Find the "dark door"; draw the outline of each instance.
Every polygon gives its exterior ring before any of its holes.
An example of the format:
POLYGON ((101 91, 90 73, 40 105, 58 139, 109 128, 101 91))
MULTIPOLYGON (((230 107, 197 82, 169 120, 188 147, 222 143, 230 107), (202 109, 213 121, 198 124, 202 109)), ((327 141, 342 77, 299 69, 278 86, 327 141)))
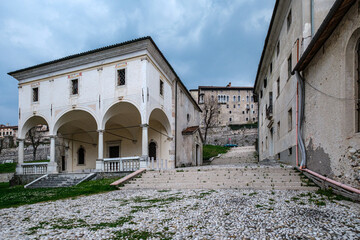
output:
POLYGON ((156 144, 155 142, 151 142, 149 145, 149 157, 151 158, 153 157, 155 161, 156 159, 156 144))
POLYGON ((199 145, 196 145, 196 166, 200 165, 199 164, 199 145))
POLYGON ((62 171, 65 171, 66 169, 66 167, 65 156, 62 156, 62 171))
POLYGON ((109 157, 112 158, 119 158, 119 146, 110 146, 109 149, 109 157))

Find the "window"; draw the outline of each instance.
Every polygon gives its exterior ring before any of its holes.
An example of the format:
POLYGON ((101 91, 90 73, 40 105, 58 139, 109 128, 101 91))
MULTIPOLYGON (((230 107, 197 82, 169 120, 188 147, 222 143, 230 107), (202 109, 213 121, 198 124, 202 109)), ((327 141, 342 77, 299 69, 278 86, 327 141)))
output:
POLYGON ((277 99, 279 97, 280 93, 280 78, 278 78, 277 83, 277 99))
POLYGON ((187 122, 191 121, 190 120, 190 114, 187 114, 187 122))
POLYGON ((245 111, 242 111, 242 114, 245 114, 245 111))
POLYGON ((240 106, 242 105, 238 104, 238 108, 240 108, 240 106))
POLYGON ((251 102, 254 102, 254 96, 251 96, 251 102))
POLYGON ((227 103, 227 108, 229 108, 229 105, 227 103))
POLYGON ((248 121, 248 118, 246 118, 246 121, 248 121))
POLYGON ((39 89, 37 86, 36 88, 32 88, 32 101, 34 102, 38 102, 39 100, 39 89))
POLYGON ((71 94, 73 95, 77 95, 79 93, 78 84, 78 79, 72 79, 71 82, 71 94))
POLYGON ((277 126, 277 136, 279 140, 280 138, 280 121, 278 121, 277 126))
POLYGON ((226 101, 229 102, 229 96, 226 96, 226 101))
POLYGON ((261 89, 260 94, 260 98, 264 97, 263 96, 263 91, 261 89))
POLYGON ((251 108, 253 109, 253 104, 251 104, 251 108))
POLYGON ((238 98, 238 102, 242 101, 241 100, 241 96, 239 94, 238 98))
POLYGON ((267 86, 267 78, 265 78, 264 81, 264 88, 268 87, 267 86))
POLYGON ((255 121, 255 118, 253 118, 253 121, 255 121))
POLYGON ((249 96, 247 96, 247 102, 249 102, 249 96))
POLYGON ((160 95, 163 96, 164 94, 164 83, 161 79, 160 81, 160 95))
POLYGON ((288 59, 288 79, 290 79, 292 70, 292 55, 291 53, 288 59))
POLYGON ((81 147, 80 145, 80 147, 78 151, 78 165, 84 165, 85 163, 85 150, 82 145, 81 147))
POLYGON ((236 104, 235 105, 234 103, 233 108, 236 108, 236 104))
MULTIPOLYGON (((200 104, 204 103, 204 94, 201 94, 199 97, 199 102, 200 104)), ((219 99, 218 102, 220 102, 219 99)))
POLYGON ((273 66, 271 61, 270 66, 270 74, 272 74, 273 66))
POLYGON ((292 129, 292 110, 291 108, 288 112, 288 131, 291 131, 292 129))
POLYGON ((229 111, 229 114, 233 113, 231 112, 233 111, 229 111))
POLYGON ((232 118, 229 118, 229 122, 232 122, 232 118))
POLYGON ((291 156, 292 154, 292 148, 288 148, 288 155, 291 156))
POLYGON ((276 48, 277 56, 279 56, 280 52, 280 41, 278 41, 276 48))
POLYGON ((291 26, 292 20, 292 15, 291 8, 290 10, 287 17, 287 28, 288 32, 291 26))
POLYGON ((125 69, 121 69, 117 70, 117 86, 121 86, 125 85, 126 81, 126 69, 124 68, 125 69))
POLYGON ((236 100, 236 96, 233 96, 233 102, 237 101, 236 100))

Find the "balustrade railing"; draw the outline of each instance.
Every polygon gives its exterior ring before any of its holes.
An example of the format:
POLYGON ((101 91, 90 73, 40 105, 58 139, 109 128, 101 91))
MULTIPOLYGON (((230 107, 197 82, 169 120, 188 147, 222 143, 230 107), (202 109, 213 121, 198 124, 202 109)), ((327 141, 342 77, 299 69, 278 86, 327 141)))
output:
POLYGON ((139 169, 140 167, 140 157, 136 156, 135 157, 131 157, 113 158, 105 158, 104 161, 104 171, 107 172, 112 172, 131 171, 135 171, 139 169))
POLYGON ((23 169, 23 174, 27 175, 32 174, 46 174, 47 172, 47 170, 48 162, 40 162, 38 163, 24 163, 21 165, 23 169))

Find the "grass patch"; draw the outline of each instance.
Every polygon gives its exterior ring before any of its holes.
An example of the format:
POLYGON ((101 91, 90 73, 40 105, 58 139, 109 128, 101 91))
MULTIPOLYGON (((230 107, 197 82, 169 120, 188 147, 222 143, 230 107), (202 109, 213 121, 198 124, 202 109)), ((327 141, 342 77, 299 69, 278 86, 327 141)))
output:
POLYGON ((316 194, 320 195, 324 197, 326 197, 331 201, 335 200, 339 201, 343 200, 352 201, 352 200, 346 197, 339 195, 335 194, 331 188, 324 190, 320 189, 316 191, 316 194))
POLYGON ((153 238, 165 240, 172 239, 172 236, 175 234, 171 232, 165 232, 167 233, 162 232, 150 233, 152 232, 136 230, 128 229, 126 229, 124 230, 112 232, 116 235, 115 236, 113 239, 153 239, 153 238))
POLYGON ((36 160, 28 161, 24 161, 24 163, 39 163, 46 162, 50 162, 50 160, 49 160, 43 159, 45 160, 36 160))
POLYGON ((259 193, 255 192, 253 192, 249 194, 249 196, 253 196, 259 193))
POLYGON ((222 154, 227 152, 228 150, 229 152, 230 147, 217 146, 213 145, 204 145, 203 148, 203 160, 208 160, 213 157, 217 156, 218 154, 222 154))
POLYGON ((0 173, 14 173, 16 169, 16 164, 18 163, 3 163, 5 164, 0 164, 0 173))
POLYGON ((0 187, 0 209, 3 208, 15 207, 23 205, 30 204, 47 201, 51 201, 68 198, 72 197, 73 198, 84 195, 88 195, 116 190, 118 189, 114 186, 108 185, 114 181, 114 179, 103 179, 101 180, 97 180, 84 182, 76 186, 71 187, 57 188, 48 188, 26 189, 22 186, 9 187, 9 185, 1 184, 0 187))

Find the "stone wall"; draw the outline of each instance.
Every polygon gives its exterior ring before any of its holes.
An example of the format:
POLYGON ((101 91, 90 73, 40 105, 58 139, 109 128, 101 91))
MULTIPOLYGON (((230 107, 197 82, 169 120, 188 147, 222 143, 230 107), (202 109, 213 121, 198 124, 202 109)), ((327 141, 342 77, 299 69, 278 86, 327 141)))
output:
MULTIPOLYGON (((0 161, 3 160, 12 160, 15 162, 19 161, 18 160, 18 149, 16 148, 10 148, 8 149, 3 149, 0 155, 0 161)), ((37 151, 37 155, 36 159, 39 160, 43 160, 48 159, 48 157, 50 154, 50 149, 49 145, 42 145, 38 147, 37 151)), ((32 161, 33 159, 33 150, 32 146, 29 146, 24 149, 24 161, 32 161)))
MULTIPOLYGON (((258 129, 245 129, 233 130, 229 128, 231 127, 225 126, 219 126, 221 127, 217 127, 209 129, 208 132, 207 140, 207 144, 215 145, 236 144, 239 146, 252 146, 256 143, 255 142, 258 137, 258 129)), ((204 129, 202 129, 202 133, 204 137, 204 129)))
POLYGON ((1 174, 0 175, 0 182, 8 182, 13 178, 14 174, 15 173, 3 173, 1 174))

